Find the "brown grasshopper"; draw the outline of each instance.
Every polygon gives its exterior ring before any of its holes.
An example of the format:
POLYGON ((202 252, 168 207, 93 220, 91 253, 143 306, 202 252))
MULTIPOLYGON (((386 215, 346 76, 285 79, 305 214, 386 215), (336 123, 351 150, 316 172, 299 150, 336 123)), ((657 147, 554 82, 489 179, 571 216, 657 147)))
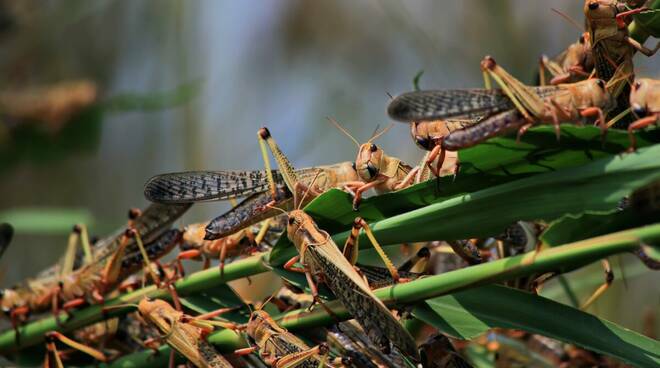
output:
POLYGON ((566 50, 553 59, 551 59, 544 55, 541 57, 539 78, 542 86, 546 84, 545 70, 549 71, 552 77, 550 84, 554 85, 558 84, 576 82, 588 78, 594 66, 591 50, 590 37, 588 32, 584 32, 579 38, 577 42, 570 44, 566 50))
MULTIPOLYGON (((139 302, 138 307, 139 314, 150 324, 154 326, 163 334, 162 339, 175 350, 182 354, 195 366, 201 368, 209 368, 232 367, 230 363, 217 352, 214 347, 205 340, 206 336, 211 332, 216 325, 236 329, 235 325, 223 322, 206 320, 219 314, 213 313, 206 315, 194 317, 190 317, 172 307, 169 303, 162 300, 152 300, 145 298, 139 302)), ((173 366, 174 355, 170 355, 170 366, 173 366)))
POLYGON ((201 223, 186 225, 183 232, 183 244, 188 248, 180 252, 177 256, 177 265, 180 275, 185 274, 180 260, 187 259, 195 259, 204 258, 204 264, 203 268, 206 269, 210 266, 210 261, 213 257, 219 259, 219 264, 221 275, 224 273, 225 258, 238 256, 256 250, 257 248, 267 236, 271 226, 272 218, 268 218, 257 226, 243 229, 235 233, 216 240, 205 240, 208 223, 201 223))
MULTIPOLYGON (((229 199, 244 196, 249 196, 228 212, 211 220, 206 228, 205 240, 216 240, 235 233, 240 230, 280 214, 278 210, 265 206, 271 203, 281 208, 291 208, 292 196, 286 187, 281 174, 276 171, 271 172, 261 171, 197 171, 165 174, 154 176, 145 185, 145 196, 151 201, 159 203, 191 203, 199 201, 205 201, 229 199), (270 177, 276 184, 273 188, 269 188, 268 183, 270 177)), ((317 193, 333 188, 345 188, 345 183, 354 183, 360 181, 352 162, 342 162, 337 164, 297 170, 296 173, 302 182, 309 184, 314 176, 319 173, 315 187, 317 193)), ((311 202, 313 196, 306 199, 311 202)))
POLYGON ((534 124, 545 123, 553 123, 559 138, 559 122, 564 121, 580 122, 587 117, 596 117, 604 133, 606 127, 604 113, 613 106, 613 100, 602 80, 595 79, 549 87, 530 87, 523 84, 506 72, 490 57, 486 57, 481 64, 483 72, 494 79, 503 88, 490 90, 486 89, 446 90, 409 92, 395 98, 388 107, 390 117, 403 121, 420 121, 459 117, 473 119, 481 117, 479 123, 454 131, 442 138, 440 149, 455 151, 475 145, 495 136, 501 135, 513 130, 518 130, 518 138, 534 124))
POLYGON ((311 348, 296 336, 277 324, 268 313, 263 310, 255 310, 251 315, 247 324, 243 327, 250 339, 257 345, 234 352, 239 355, 249 354, 258 350, 260 356, 266 364, 274 368, 291 368, 295 367, 310 368, 331 367, 327 362, 329 351, 328 345, 324 343, 311 348))
MULTIPOLYGON (((319 301, 318 292, 313 276, 320 276, 336 296, 363 327, 371 340, 382 349, 389 350, 390 342, 405 354, 418 361, 419 357, 414 340, 380 300, 374 294, 367 283, 357 272, 354 267, 357 251, 357 235, 362 227, 380 254, 395 280, 399 279, 397 270, 374 238, 366 222, 359 218, 355 220, 353 229, 342 254, 328 233, 318 228, 313 219, 302 210, 296 209, 288 213, 287 235, 300 253, 284 266, 305 273, 309 285, 315 300, 319 301), (298 260, 302 263, 303 269, 293 267, 298 260), (352 263, 347 258, 351 259, 352 263)), ((298 197, 302 190, 306 191, 302 198, 310 190, 296 178, 296 174, 287 158, 278 147, 266 128, 261 128, 258 134, 261 149, 264 156, 267 172, 270 172, 270 164, 267 158, 267 146, 269 147, 279 166, 285 182, 294 195, 296 206, 304 201, 298 197)))
MULTIPOLYGON (((1 304, 3 311, 11 318, 14 328, 32 312, 42 312, 51 308, 54 315, 58 316, 61 309, 67 311, 90 301, 102 303, 104 294, 114 289, 125 278, 141 269, 144 255, 149 259, 159 258, 171 250, 179 241, 179 231, 164 232, 168 225, 188 209, 189 205, 170 206, 156 205, 151 207, 141 216, 137 213, 133 213, 134 217, 129 222, 129 228, 119 237, 109 239, 104 247, 99 247, 92 260, 73 270, 74 262, 68 261, 59 269, 59 274, 51 274, 27 281, 22 286, 3 290, 1 304), (135 229, 145 229, 146 239, 151 239, 146 249, 140 249, 141 241, 140 233, 135 229)), ((70 254, 75 256, 75 248, 69 247, 70 254)))
POLYGON ((647 9, 642 6, 642 2, 629 2, 629 4, 616 0, 585 0, 583 9, 586 20, 587 30, 590 35, 595 66, 596 77, 608 82, 613 79, 617 79, 616 83, 612 83, 609 90, 617 104, 616 109, 612 110, 612 115, 620 113, 625 110, 630 89, 629 85, 634 77, 632 57, 636 50, 649 57, 655 54, 660 47, 660 41, 653 50, 646 48, 629 36, 627 26, 631 15, 642 12, 647 9))
POLYGON ((372 188, 379 194, 390 192, 402 189, 409 185, 413 180, 419 168, 413 168, 403 162, 399 159, 388 155, 373 142, 390 128, 386 128, 380 132, 373 135, 366 143, 360 144, 356 139, 351 136, 349 132, 333 119, 328 120, 333 124, 356 144, 358 151, 354 166, 361 181, 346 183, 346 186, 353 190, 354 196, 353 209, 357 210, 361 201, 362 193, 372 188))

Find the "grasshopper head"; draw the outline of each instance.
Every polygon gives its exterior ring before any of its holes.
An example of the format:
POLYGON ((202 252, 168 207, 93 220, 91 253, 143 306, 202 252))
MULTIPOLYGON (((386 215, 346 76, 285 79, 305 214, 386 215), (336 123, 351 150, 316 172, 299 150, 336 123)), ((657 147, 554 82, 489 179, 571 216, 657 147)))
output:
POLYGON ((360 145, 355 163, 355 167, 358 175, 361 179, 367 182, 373 181, 377 177, 381 170, 382 161, 384 154, 382 150, 375 143, 365 143, 360 145))
POLYGON ((615 19, 617 12, 617 0, 586 0, 583 10, 586 18, 589 20, 606 19, 615 19))
POLYGON ((158 319, 165 319, 168 326, 174 323, 169 316, 173 314, 167 312, 175 312, 175 309, 171 305, 164 301, 159 299, 155 299, 143 298, 138 305, 138 310, 141 315, 148 319, 154 321, 158 319))
POLYGON ((288 236, 291 241, 295 243, 294 239, 298 232, 304 224, 308 221, 309 217, 304 211, 300 210, 294 210, 289 212, 288 216, 287 231, 288 236))
POLYGON ((631 87, 630 104, 632 112, 639 118, 645 117, 650 113, 657 112, 657 107, 649 106, 652 103, 657 101, 657 96, 660 96, 660 81, 644 78, 640 78, 635 80, 631 87))
POLYGON ((417 146, 428 151, 432 150, 436 145, 440 144, 443 138, 450 134, 445 121, 441 120, 431 121, 415 122, 411 123, 411 135, 417 146))
POLYGON ((262 310, 254 310, 251 315, 247 325, 246 331, 249 336, 256 340, 259 339, 257 335, 261 332, 266 332, 266 330, 273 330, 278 331, 281 329, 268 313, 262 310))

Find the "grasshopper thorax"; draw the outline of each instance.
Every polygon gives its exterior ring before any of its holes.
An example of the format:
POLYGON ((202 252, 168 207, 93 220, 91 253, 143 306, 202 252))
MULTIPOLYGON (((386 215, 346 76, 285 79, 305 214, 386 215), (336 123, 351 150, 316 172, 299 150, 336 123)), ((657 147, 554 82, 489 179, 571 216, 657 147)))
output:
POLYGON ((312 244, 320 244, 325 243, 328 239, 329 235, 325 232, 319 229, 312 218, 302 210, 294 210, 289 212, 288 216, 287 235, 289 239, 296 247, 300 251, 302 247, 312 244))
POLYGON ((615 101, 612 95, 608 90, 606 83, 603 80, 592 78, 571 85, 570 90, 576 107, 580 108, 593 107, 598 107, 604 110, 609 110, 615 106, 615 101))

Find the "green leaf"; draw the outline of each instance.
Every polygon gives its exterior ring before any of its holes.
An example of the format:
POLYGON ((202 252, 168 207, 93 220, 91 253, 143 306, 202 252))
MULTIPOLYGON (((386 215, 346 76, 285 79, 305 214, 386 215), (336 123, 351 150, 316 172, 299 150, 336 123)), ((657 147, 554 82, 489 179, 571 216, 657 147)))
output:
POLYGON ((222 284, 199 293, 180 298, 182 305, 198 314, 203 314, 226 308, 233 308, 237 307, 240 309, 221 314, 220 318, 241 324, 246 323, 249 318, 250 312, 241 299, 228 285, 222 284))
POLYGON ((491 328, 496 327, 524 330, 550 337, 618 358, 631 364, 644 367, 654 367, 660 364, 660 342, 654 340, 610 322, 568 306, 522 291, 495 285, 476 288, 429 300, 415 307, 413 315, 448 334, 461 338, 473 338, 491 328))
MULTIPOLYGON (((652 11, 647 11, 639 14, 633 15, 633 21, 628 28, 632 38, 633 38, 642 44, 650 35, 656 38, 660 38, 660 0, 654 0, 649 7, 652 11)), ((651 45, 651 50, 655 45, 651 45)))

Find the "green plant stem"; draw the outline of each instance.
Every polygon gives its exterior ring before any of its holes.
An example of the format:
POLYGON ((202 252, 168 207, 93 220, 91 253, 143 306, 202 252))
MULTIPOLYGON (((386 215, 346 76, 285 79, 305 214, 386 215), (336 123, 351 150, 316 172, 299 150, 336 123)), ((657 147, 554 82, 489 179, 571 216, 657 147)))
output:
MULTIPOLYGON (((171 296, 167 290, 158 289, 154 286, 150 286, 112 299, 101 305, 95 305, 73 312, 72 316, 64 322, 65 316, 61 316, 62 323, 58 325, 54 317, 45 318, 25 325, 19 328, 20 340, 20 346, 16 341, 15 331, 11 330, 0 334, 0 354, 6 354, 21 348, 37 344, 43 342, 43 335, 49 331, 58 331, 66 333, 102 320, 109 317, 123 315, 135 309, 133 307, 113 308, 104 312, 104 308, 123 305, 130 303, 134 304, 145 297, 170 300, 171 296)), ((217 267, 197 272, 179 281, 174 284, 179 295, 183 296, 220 285, 230 281, 269 271, 262 259, 263 255, 258 255, 229 264, 225 267, 223 278, 217 267)))

